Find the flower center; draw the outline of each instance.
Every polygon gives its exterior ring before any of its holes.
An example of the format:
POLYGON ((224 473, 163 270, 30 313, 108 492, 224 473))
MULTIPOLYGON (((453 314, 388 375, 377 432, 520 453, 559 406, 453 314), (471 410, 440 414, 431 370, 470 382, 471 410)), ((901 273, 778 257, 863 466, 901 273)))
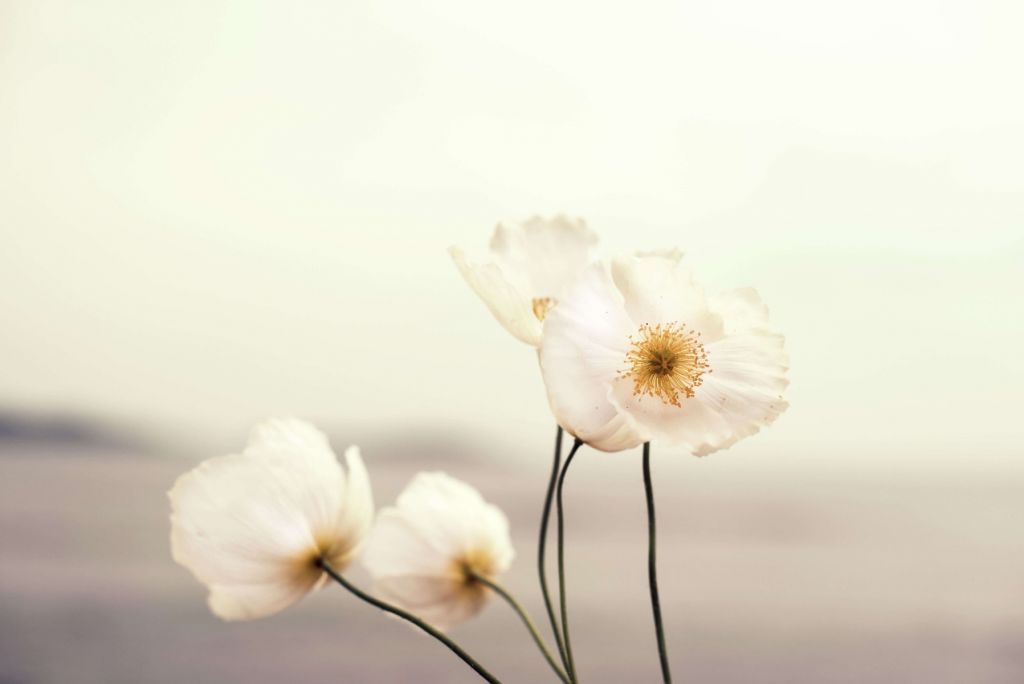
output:
POLYGON ((295 564, 299 569, 318 568, 321 559, 329 563, 339 572, 345 569, 352 561, 354 546, 350 539, 335 538, 330 534, 315 533, 313 545, 305 550, 296 557, 295 564))
POLYGON ((494 560, 490 552, 480 549, 470 549, 454 559, 453 566, 456 575, 464 584, 469 585, 476 583, 476 576, 491 577, 495 574, 494 560))
POLYGON ((555 299, 548 297, 542 297, 532 299, 532 310, 537 319, 543 322, 547 314, 556 303, 555 299))
POLYGON ((490 553, 477 549, 470 549, 452 559, 450 569, 455 591, 464 597, 477 601, 482 600, 486 595, 487 587, 479 581, 478 577, 491 578, 495 573, 494 561, 490 553))
POLYGON ((660 324, 653 326, 645 323, 641 325, 637 334, 630 337, 631 347, 627 353, 625 360, 628 367, 620 372, 620 377, 631 378, 634 384, 633 392, 635 396, 658 397, 668 405, 681 406, 680 398, 694 397, 695 389, 701 385, 704 373, 711 372, 706 351, 698 333, 688 329, 681 323, 660 324))

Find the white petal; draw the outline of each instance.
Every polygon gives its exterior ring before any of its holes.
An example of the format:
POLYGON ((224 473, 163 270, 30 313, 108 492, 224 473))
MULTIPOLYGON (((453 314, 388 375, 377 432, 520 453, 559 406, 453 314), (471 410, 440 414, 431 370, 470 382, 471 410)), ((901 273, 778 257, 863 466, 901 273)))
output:
POLYGON ((713 340, 721 335, 721 325, 717 317, 710 314, 703 291, 694 281, 691 272, 681 265, 679 252, 653 253, 646 256, 623 256, 613 259, 611 263, 612 278, 623 299, 623 306, 634 325, 632 335, 641 324, 652 325, 674 323, 683 323, 713 340))
POLYGON ((587 270, 580 282, 570 295, 551 311, 545 321, 543 340, 540 355, 541 366, 550 404, 558 422, 570 433, 598 449, 614 451, 630 448, 644 441, 644 436, 627 423, 608 399, 609 390, 624 364, 634 326, 625 311, 622 299, 606 269, 598 264, 587 270))
POLYGON ((599 239, 580 219, 573 220, 563 215, 548 219, 534 217, 520 224, 498 224, 491 241, 491 249, 504 270, 526 274, 530 286, 529 297, 548 297, 558 299, 565 295, 574 284, 579 275, 592 261, 593 250, 599 239))
POLYGON ((321 432, 300 421, 273 421, 258 427, 244 453, 210 459, 179 478, 169 493, 171 505, 171 544, 173 557, 210 588, 210 607, 224 619, 250 619, 281 610, 315 586, 324 575, 311 561, 332 549, 351 549, 357 546, 366 530, 372 504, 368 480, 357 453, 348 458, 353 474, 346 487, 346 476, 321 432))
POLYGON ((441 627, 448 627, 477 613, 486 598, 482 586, 466 583, 461 564, 472 559, 487 559, 487 573, 495 577, 506 570, 513 556, 507 518, 500 510, 484 501, 474 488, 442 473, 420 473, 400 495, 395 507, 386 509, 379 514, 362 555, 362 562, 374 579, 375 591, 383 598, 411 611, 441 627))
MULTIPOLYGON (((266 615, 285 607, 282 596, 301 597, 300 587, 310 586, 320 573, 310 566, 304 566, 298 561, 316 552, 314 534, 300 501, 295 500, 295 492, 281 486, 274 466, 242 454, 211 459, 179 478, 169 495, 172 507, 172 554, 175 560, 189 569, 202 583, 218 588, 218 596, 227 597, 236 589, 245 597, 238 600, 241 607, 235 613, 225 608, 223 614, 232 618, 266 615)), ((223 607, 229 599, 223 598, 216 604, 223 607)))
POLYGON ((208 604, 212 612, 220 618, 230 621, 256 619, 274 614, 296 602, 312 590, 317 582, 317 576, 311 574, 302 576, 289 583, 211 585, 208 604))
POLYGON ((533 312, 533 298, 524 282, 519 282, 496 263, 478 263, 470 261, 462 250, 452 247, 449 252, 464 279, 483 301, 494 316, 513 336, 526 343, 535 346, 539 344, 541 329, 541 323, 533 312))
POLYGON ((310 424, 294 419, 269 421, 255 428, 244 454, 250 458, 263 460, 273 469, 277 487, 301 508, 317 539, 323 542, 337 537, 347 488, 345 473, 332 450, 325 435, 310 424))
POLYGON ((397 507, 428 543, 451 558, 469 549, 486 550, 497 554, 492 556, 499 572, 504 571, 513 557, 507 519, 500 510, 484 501, 479 492, 469 485, 443 473, 419 473, 397 499, 397 507))
POLYGON ((333 452, 325 435, 314 426, 307 422, 293 418, 279 418, 268 420, 254 427, 250 435, 248 446, 253 447, 264 446, 298 450, 310 455, 316 455, 324 459, 330 460, 334 458, 333 452))
POLYGON ((410 515, 392 507, 380 511, 360 557, 362 563, 375 578, 406 575, 427 576, 446 576, 450 569, 453 553, 457 553, 458 548, 439 547, 432 536, 425 535, 410 515))
POLYGON ((338 531, 337 539, 339 546, 330 552, 332 563, 344 563, 357 553, 373 523, 374 509, 373 497, 369 477, 357 446, 353 445, 346 449, 345 456, 347 471, 347 483, 338 531))
POLYGON ((474 591, 466 591, 450 579, 428 576, 391 576, 379 580, 375 585, 375 592, 384 600, 407 610, 439 629, 448 630, 477 615, 487 603, 488 593, 481 589, 474 591))
POLYGON ((515 556, 515 552, 511 542, 510 528, 508 519, 502 510, 491 504, 486 504, 477 514, 476 536, 473 543, 476 547, 484 549, 493 562, 492 570, 496 576, 508 570, 515 556))
POLYGON ((760 330, 773 331, 768 319, 769 314, 768 309, 754 288, 746 287, 722 293, 709 298, 709 307, 723 319, 724 333, 733 334, 753 330, 760 330))

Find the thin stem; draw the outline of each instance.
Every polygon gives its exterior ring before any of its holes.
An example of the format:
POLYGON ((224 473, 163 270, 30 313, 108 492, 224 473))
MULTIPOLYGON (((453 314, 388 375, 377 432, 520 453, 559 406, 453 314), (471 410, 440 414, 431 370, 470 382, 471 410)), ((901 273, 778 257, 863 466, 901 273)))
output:
POLYGON ((564 667, 569 667, 559 625, 551 599, 547 581, 546 566, 546 545, 549 520, 561 463, 562 444, 564 431, 559 425, 556 434, 554 457, 543 509, 540 526, 537 560, 540 585, 544 603, 561 661, 564 667))
POLYGON ((322 559, 318 559, 317 563, 329 576, 354 595, 364 601, 386 612, 406 620, 436 639, 445 645, 486 681, 492 684, 502 684, 499 680, 491 674, 457 644, 439 630, 408 612, 380 600, 364 592, 349 582, 326 561, 322 559))
POLYGON ((519 616, 531 635, 536 644, 541 651, 545 659, 562 682, 569 684, 569 680, 548 648, 533 621, 523 606, 501 585, 484 576, 471 571, 470 577, 484 585, 502 597, 519 616))
POLYGON ((650 442, 645 442, 643 446, 643 475, 647 507, 649 540, 648 561, 648 571, 653 617, 655 625, 658 649, 663 680, 665 684, 671 684, 671 677, 663 625, 657 580, 656 563, 656 534, 655 507, 651 474, 650 469, 650 442))
POLYGON ((561 470, 557 485, 556 501, 557 505, 557 540, 558 572, 561 620, 566 659, 566 670, 572 683, 578 682, 571 646, 568 621, 564 565, 564 522, 563 487, 567 471, 576 453, 584 443, 577 437, 561 470))

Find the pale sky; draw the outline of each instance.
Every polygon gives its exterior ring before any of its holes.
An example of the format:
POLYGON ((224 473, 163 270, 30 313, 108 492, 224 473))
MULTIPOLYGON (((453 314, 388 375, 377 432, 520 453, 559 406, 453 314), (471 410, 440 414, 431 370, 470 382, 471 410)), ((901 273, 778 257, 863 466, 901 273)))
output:
POLYGON ((68 412, 153 425, 232 443, 253 420, 278 413, 383 430, 425 425, 482 438, 527 432, 546 442, 551 423, 533 351, 507 335, 462 282, 444 250, 451 244, 482 249, 496 222, 561 211, 587 219, 607 252, 678 245, 711 291, 747 285, 758 287, 788 340, 792 364, 791 409, 772 428, 738 449, 815 451, 836 458, 1012 458, 1024 434, 1020 395, 1024 380, 1024 175, 1023 6, 1020 2, 737 0, 710 3, 394 2, 66 2, 9 0, 0 4, 0 410, 68 412))

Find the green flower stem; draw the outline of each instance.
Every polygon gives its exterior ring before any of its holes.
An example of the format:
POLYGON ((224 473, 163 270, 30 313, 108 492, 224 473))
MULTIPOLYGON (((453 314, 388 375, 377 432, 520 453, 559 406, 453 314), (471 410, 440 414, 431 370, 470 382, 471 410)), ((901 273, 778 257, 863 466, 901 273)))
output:
POLYGON ((561 463, 562 444, 564 432, 561 426, 558 426, 556 434, 554 457, 543 509, 540 526, 537 559, 539 580, 544 603, 561 661, 564 668, 568 666, 560 628, 549 592, 546 569, 546 546, 548 526, 561 463))
POLYGON ((569 680, 546 645, 535 624, 523 606, 501 585, 480 574, 470 571, 470 577, 486 586, 504 599, 519 616, 531 635, 536 644, 541 651, 545 659, 562 682, 569 684, 569 680))
POLYGON ((650 469, 650 442, 645 442, 643 446, 643 476, 647 506, 649 539, 648 560, 648 574, 653 616, 656 632, 657 643, 663 680, 664 684, 671 684, 671 678, 659 597, 656 568, 656 534, 655 507, 651 474, 650 469))
POLYGON ((561 620, 566 660, 566 671, 572 684, 576 684, 578 681, 571 646, 568 621, 564 565, 564 522, 563 489, 567 471, 576 453, 583 443, 580 439, 576 438, 558 478, 556 497, 557 511, 557 532, 558 572, 561 620))
POLYGON ((397 607, 382 601, 364 592, 357 587, 350 583, 325 560, 319 558, 317 563, 329 576, 354 595, 364 601, 386 612, 406 620, 442 643, 453 652, 486 681, 492 684, 502 684, 499 680, 491 674, 457 644, 439 630, 413 615, 397 607))

